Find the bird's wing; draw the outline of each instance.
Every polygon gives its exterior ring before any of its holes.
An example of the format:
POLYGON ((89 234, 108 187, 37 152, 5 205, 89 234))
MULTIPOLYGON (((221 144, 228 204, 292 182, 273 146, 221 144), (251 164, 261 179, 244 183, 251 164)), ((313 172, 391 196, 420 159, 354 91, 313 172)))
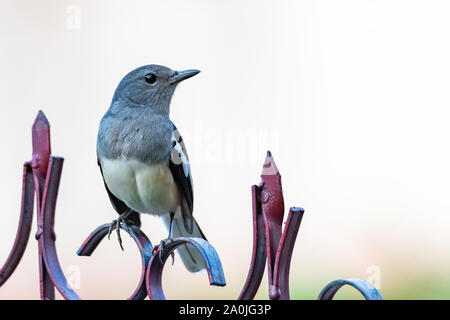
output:
MULTIPOLYGON (((97 162, 101 172, 105 187, 113 207, 117 212, 119 215, 127 211, 131 210, 126 204, 115 196, 109 189, 104 178, 102 169, 101 164, 99 160, 97 160, 97 162)), ((141 226, 140 214, 136 211, 132 210, 131 214, 129 214, 126 220, 131 223, 139 227, 141 226)))
POLYGON ((172 148, 169 160, 169 167, 180 194, 180 206, 184 225, 187 231, 191 234, 193 229, 193 219, 192 215, 193 207, 193 195, 192 178, 188 155, 182 138, 174 124, 172 123, 173 127, 172 138, 172 148))

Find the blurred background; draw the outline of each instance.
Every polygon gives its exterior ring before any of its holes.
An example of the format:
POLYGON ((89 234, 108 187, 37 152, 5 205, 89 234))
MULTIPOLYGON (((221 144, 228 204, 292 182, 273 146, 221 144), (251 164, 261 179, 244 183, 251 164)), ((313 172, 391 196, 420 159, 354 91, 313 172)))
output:
MULTIPOLYGON (((450 41, 449 1, 359 1, 209 1, 175 1, 2 0, 0 4, 0 105, 3 122, 0 128, 2 181, 0 185, 2 200, 0 244, 0 266, 6 260, 15 237, 20 208, 22 163, 31 158, 31 126, 40 108, 51 122, 53 154, 65 157, 56 215, 57 248, 62 267, 75 290, 85 299, 122 299, 132 293, 140 277, 140 256, 131 238, 124 236, 125 253, 121 251, 115 238, 103 241, 92 257, 78 257, 75 251, 93 229, 118 217, 107 197, 96 161, 96 138, 99 121, 109 106, 115 88, 126 73, 143 64, 158 63, 178 70, 197 68, 203 72, 179 86, 172 102, 171 116, 185 140, 192 164, 195 194, 195 216, 221 258, 227 280, 226 288, 209 287, 206 274, 188 274, 178 257, 166 267, 163 284, 168 299, 235 299, 244 283, 250 262, 252 244, 251 185, 258 183, 266 151, 270 149, 281 172, 286 206, 302 206, 305 212, 291 264, 291 291, 293 299, 315 299, 326 283, 339 278, 358 277, 372 282, 386 299, 450 299, 450 232, 450 150, 446 144, 450 133, 450 41)), ((37 248, 34 227, 23 260, 8 282, 0 290, 0 299, 39 299, 37 248)), ((155 244, 168 235, 159 218, 143 216, 143 229, 155 244)), ((356 291, 345 287, 336 298, 360 298, 356 291)), ((256 297, 267 299, 267 277, 256 297)))

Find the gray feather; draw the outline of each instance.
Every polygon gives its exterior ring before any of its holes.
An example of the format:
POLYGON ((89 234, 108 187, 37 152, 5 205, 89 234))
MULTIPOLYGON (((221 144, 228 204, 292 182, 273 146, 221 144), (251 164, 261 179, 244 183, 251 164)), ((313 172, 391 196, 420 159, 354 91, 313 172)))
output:
MULTIPOLYGON (((182 261, 186 268, 191 272, 197 272, 202 270, 206 268, 205 263, 199 251, 192 246, 184 244, 180 246, 176 250, 181 258, 182 261)), ((193 230, 190 234, 186 229, 182 220, 181 216, 175 215, 173 223, 173 234, 174 238, 179 237, 194 237, 201 238, 207 240, 194 218, 193 221, 193 230)), ((167 228, 169 227, 169 217, 162 217, 163 220, 167 228)))

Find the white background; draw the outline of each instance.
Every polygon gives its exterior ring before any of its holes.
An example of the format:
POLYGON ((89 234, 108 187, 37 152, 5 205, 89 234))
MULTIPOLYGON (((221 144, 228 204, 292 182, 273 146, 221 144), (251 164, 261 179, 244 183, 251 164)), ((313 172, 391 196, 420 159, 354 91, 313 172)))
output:
MULTIPOLYGON (((192 162, 195 193, 195 215, 222 260, 229 285, 225 288, 209 288, 205 274, 190 275, 176 257, 175 266, 166 268, 164 282, 168 298, 235 298, 243 284, 249 266, 252 234, 250 185, 258 183, 265 152, 270 148, 281 172, 286 206, 302 206, 306 210, 293 257, 291 281, 297 297, 314 298, 327 282, 342 277, 368 278, 367 268, 375 264, 381 272, 381 293, 387 298, 402 298, 402 285, 420 286, 427 277, 445 275, 449 267, 450 154, 448 145, 450 106, 450 3, 446 1, 82 1, 1 1, 0 6, 0 105, 3 122, 0 128, 1 200, 0 265, 6 259, 13 242, 18 221, 22 164, 31 157, 31 126, 39 108, 44 111, 52 125, 52 152, 65 158, 56 218, 57 247, 64 270, 79 280, 77 292, 85 298, 123 298, 132 292, 139 277, 139 254, 127 236, 123 254, 115 241, 105 241, 92 258, 78 257, 74 252, 94 227, 117 218, 107 196, 96 162, 95 144, 98 125, 121 78, 135 67, 155 62, 179 70, 195 68, 203 72, 179 86, 172 103, 171 116, 183 136, 192 162)), ((32 236, 23 261, 12 278, 0 290, 0 298, 39 298, 36 244, 32 236)), ((167 235, 160 220, 144 216, 144 230, 155 243, 167 235)), ((450 298, 450 278, 440 278, 438 297, 450 298)), ((265 289, 258 297, 267 298, 265 289)))

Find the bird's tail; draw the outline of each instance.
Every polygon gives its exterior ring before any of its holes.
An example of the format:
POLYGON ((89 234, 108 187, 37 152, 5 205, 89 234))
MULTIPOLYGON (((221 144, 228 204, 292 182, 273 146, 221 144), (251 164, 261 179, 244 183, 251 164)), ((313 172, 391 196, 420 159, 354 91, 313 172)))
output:
MULTIPOLYGON (((205 263, 199 251, 191 245, 184 244, 177 247, 177 251, 181 258, 186 268, 191 272, 197 272, 202 270, 206 268, 205 263)), ((197 237, 206 240, 206 238, 204 235, 195 219, 193 217, 193 232, 189 234, 184 225, 181 215, 176 214, 174 218, 173 225, 173 237, 197 237)), ((163 216, 162 218, 167 228, 169 228, 169 224, 170 218, 167 216, 163 216)))
POLYGON ((127 224, 134 225, 140 228, 141 226, 140 214, 138 212, 134 211, 132 211, 127 217, 125 221, 126 221, 127 224))

